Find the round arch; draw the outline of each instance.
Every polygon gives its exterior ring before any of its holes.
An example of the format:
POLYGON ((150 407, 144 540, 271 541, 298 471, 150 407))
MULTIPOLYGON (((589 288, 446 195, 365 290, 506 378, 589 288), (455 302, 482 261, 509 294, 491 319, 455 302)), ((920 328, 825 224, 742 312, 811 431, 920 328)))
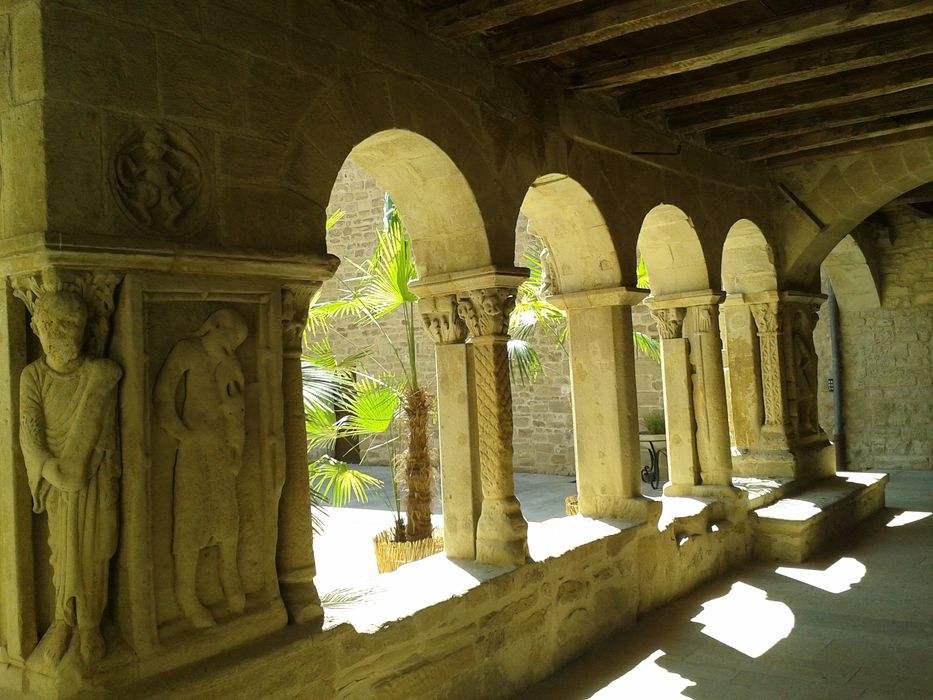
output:
MULTIPOLYGON (((323 234, 324 213, 340 169, 348 159, 366 170, 399 206, 411 236, 420 275, 426 277, 490 266, 495 258, 485 220, 496 220, 495 215, 485 211, 477 194, 476 182, 484 189, 487 207, 496 207, 493 171, 486 158, 488 150, 472 136, 482 132, 448 101, 429 88, 403 77, 366 73, 336 84, 317 95, 293 134, 285 162, 284 179, 289 189, 310 200, 311 214, 318 220, 323 234)), ((499 255, 510 267, 513 254, 509 242, 496 241, 509 255, 499 255)))
POLYGON ((843 311, 878 309, 881 305, 879 281, 877 270, 869 263, 869 259, 858 240, 851 234, 841 240, 826 258, 824 262, 824 269, 829 278, 840 307, 843 311))
POLYGON ((699 237, 690 218, 680 209, 674 205, 660 204, 649 211, 643 221, 637 240, 637 245, 648 270, 653 295, 660 296, 710 289, 708 265, 699 237))
POLYGON ((740 219, 730 228, 724 243, 722 255, 722 279, 723 289, 730 294, 750 294, 760 292, 777 290, 778 284, 774 253, 773 249, 758 226, 748 219, 740 219))
POLYGON ((622 279, 618 256, 604 217, 591 195, 580 183, 567 175, 552 173, 538 177, 529 188, 522 203, 521 211, 528 219, 536 234, 546 241, 561 293, 620 286, 622 279))

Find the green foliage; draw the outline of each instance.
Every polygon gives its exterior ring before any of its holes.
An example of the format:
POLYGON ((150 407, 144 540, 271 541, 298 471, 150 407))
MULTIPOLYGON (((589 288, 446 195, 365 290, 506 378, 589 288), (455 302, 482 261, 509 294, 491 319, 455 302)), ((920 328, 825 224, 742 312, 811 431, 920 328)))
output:
POLYGON ((352 469, 344 462, 325 455, 311 464, 309 468, 309 482, 312 490, 336 507, 340 507, 354 499, 362 503, 368 502, 369 494, 382 489, 383 481, 357 470, 352 469))
POLYGON ((659 409, 653 409, 645 413, 642 417, 641 421, 645 429, 648 434, 662 434, 666 433, 666 426, 664 412, 659 409))

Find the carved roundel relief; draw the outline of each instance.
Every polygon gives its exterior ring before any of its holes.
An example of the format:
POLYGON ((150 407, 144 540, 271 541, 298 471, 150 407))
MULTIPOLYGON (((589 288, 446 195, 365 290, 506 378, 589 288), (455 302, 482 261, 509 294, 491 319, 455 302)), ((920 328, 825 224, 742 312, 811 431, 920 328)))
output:
POLYGON ((131 221, 150 235, 181 238, 195 234, 205 225, 211 204, 210 181, 206 160, 190 135, 181 128, 151 125, 139 129, 115 148, 110 171, 111 189, 122 213, 131 221))

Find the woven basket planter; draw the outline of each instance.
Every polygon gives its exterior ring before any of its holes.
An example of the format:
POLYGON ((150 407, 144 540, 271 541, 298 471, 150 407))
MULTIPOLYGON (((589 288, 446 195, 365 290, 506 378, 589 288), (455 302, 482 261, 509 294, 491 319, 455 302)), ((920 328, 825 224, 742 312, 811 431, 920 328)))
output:
POLYGON ((437 529, 433 530, 431 537, 411 542, 393 542, 394 528, 379 533, 373 540, 378 572, 387 573, 394 571, 403 565, 442 552, 444 548, 444 541, 441 532, 437 529))
POLYGON ((568 496, 565 500, 565 509, 566 515, 570 516, 575 515, 579 513, 579 509, 578 496, 568 496))

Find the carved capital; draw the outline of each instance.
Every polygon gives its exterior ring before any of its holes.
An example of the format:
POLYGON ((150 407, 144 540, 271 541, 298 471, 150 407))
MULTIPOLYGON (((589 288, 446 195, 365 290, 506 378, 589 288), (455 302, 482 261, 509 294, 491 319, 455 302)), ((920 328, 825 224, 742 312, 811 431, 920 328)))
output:
POLYGON ((87 313, 84 350, 90 357, 102 357, 106 348, 109 331, 110 318, 114 309, 114 290, 122 280, 122 273, 103 271, 89 271, 49 268, 40 272, 17 278, 12 281, 14 295, 23 301, 31 315, 35 314, 37 304, 41 304, 43 297, 54 294, 65 294, 75 296, 84 306, 87 313))
POLYGON ((673 339, 682 337, 683 325, 684 319, 686 315, 686 309, 682 307, 673 307, 675 308, 650 309, 650 312, 657 325, 659 333, 662 339, 673 339))
POLYGON ((294 284, 284 285, 282 289, 282 319, 283 347, 286 352, 301 352, 304 331, 307 324, 308 314, 308 309, 311 297, 322 284, 318 283, 294 284))
POLYGON ((719 313, 714 305, 708 304, 691 307, 694 316, 697 333, 709 333, 713 331, 714 326, 713 322, 714 314, 719 313))
POLYGON ((458 296, 457 312, 459 316, 465 323, 471 336, 503 336, 508 334, 509 318, 515 304, 515 290, 511 288, 494 287, 484 289, 461 292, 458 296))
POLYGON ((435 344, 451 344, 460 343, 465 340, 467 332, 466 325, 459 315, 457 297, 453 294, 422 298, 419 302, 419 310, 425 327, 435 344))
POLYGON ((758 329, 759 335, 780 333, 782 327, 781 318, 777 302, 764 303, 750 304, 749 307, 758 329))

